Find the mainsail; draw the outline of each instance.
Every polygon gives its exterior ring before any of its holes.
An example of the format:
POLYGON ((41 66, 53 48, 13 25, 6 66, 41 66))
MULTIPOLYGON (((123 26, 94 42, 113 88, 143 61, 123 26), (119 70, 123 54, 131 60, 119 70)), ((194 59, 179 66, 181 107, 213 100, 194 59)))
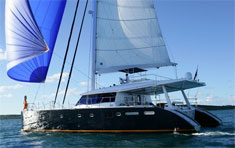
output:
POLYGON ((137 68, 149 68, 165 66, 174 65, 170 60, 168 55, 164 41, 162 36, 152 0, 97 0, 96 29, 95 58, 96 56, 95 67, 97 73, 116 72, 124 69, 137 68))
POLYGON ((66 0, 47 0, 43 1, 37 0, 6 0, 6 26, 6 43, 8 63, 7 66, 7 73, 10 78, 20 81, 29 82, 41 82, 45 81, 45 80, 53 51, 58 32, 61 22, 64 10, 66 4, 66 0))

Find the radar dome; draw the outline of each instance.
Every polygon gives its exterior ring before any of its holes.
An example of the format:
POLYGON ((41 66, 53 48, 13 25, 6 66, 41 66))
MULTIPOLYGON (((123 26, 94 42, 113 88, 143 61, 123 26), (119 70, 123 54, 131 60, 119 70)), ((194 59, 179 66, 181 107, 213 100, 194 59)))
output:
POLYGON ((192 73, 190 72, 186 72, 185 74, 185 78, 189 80, 192 80, 192 73))

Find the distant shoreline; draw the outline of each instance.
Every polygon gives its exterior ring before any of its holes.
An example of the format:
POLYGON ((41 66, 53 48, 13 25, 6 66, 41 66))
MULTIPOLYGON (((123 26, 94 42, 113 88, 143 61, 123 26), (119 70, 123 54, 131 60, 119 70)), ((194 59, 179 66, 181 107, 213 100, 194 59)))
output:
MULTIPOLYGON (((231 109, 235 109, 235 106, 231 105, 220 106, 206 105, 198 105, 196 106, 207 110, 224 110, 231 109)), ((10 114, 8 115, 0 115, 0 120, 11 119, 21 119, 21 115, 19 114, 10 114)))
POLYGON ((210 105, 198 105, 196 106, 207 110, 222 110, 231 109, 235 109, 235 106, 231 105, 218 106, 210 105))
POLYGON ((21 115, 17 114, 11 115, 13 114, 9 115, 0 115, 0 120, 11 119, 21 119, 21 115))

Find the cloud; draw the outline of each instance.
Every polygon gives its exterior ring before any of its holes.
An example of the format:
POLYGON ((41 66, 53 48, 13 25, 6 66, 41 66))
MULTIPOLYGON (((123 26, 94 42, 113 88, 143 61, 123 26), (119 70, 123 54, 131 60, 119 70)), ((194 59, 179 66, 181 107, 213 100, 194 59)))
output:
POLYGON ((81 86, 87 86, 87 82, 85 81, 83 81, 79 83, 81 86))
MULTIPOLYGON (((67 97, 69 95, 73 95, 78 96, 85 91, 79 91, 75 88, 70 88, 72 89, 68 89, 67 93, 67 97)), ((51 94, 42 95, 42 98, 49 99, 53 99, 55 97, 55 93, 51 93, 51 94)), ((62 90, 58 92, 58 96, 63 96, 65 92, 65 90, 62 90)))
POLYGON ((0 95, 0 98, 10 98, 14 95, 10 94, 3 94, 5 95, 0 95))
POLYGON ((197 97, 198 98, 197 101, 198 104, 207 105, 220 105, 218 106, 225 105, 235 105, 235 95, 223 96, 215 95, 215 93, 211 92, 210 93, 206 93, 200 92, 197 97))
POLYGON ((6 60, 7 58, 7 56, 6 51, 0 48, 0 62, 2 60, 6 60))
POLYGON ((19 84, 15 84, 17 85, 11 85, 7 86, 9 85, 1 86, 0 87, 0 92, 3 92, 10 89, 16 89, 24 87, 23 86, 19 84))
MULTIPOLYGON (((59 80, 60 76, 60 73, 56 73, 56 74, 51 75, 53 76, 48 76, 46 80, 46 83, 51 83, 56 81, 59 80)), ((69 74, 65 72, 65 73, 62 74, 62 82, 64 82, 67 77, 68 79, 69 74)))
POLYGON ((235 100, 234 102, 235 98, 235 95, 230 95, 230 97, 228 97, 227 102, 229 102, 230 105, 235 105, 235 100))

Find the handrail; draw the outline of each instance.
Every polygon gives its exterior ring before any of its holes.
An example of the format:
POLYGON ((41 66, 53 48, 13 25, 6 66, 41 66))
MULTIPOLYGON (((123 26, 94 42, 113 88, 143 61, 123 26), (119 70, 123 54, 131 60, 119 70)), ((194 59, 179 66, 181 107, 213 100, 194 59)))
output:
POLYGON ((43 110, 48 109, 55 109, 70 108, 71 106, 70 102, 67 106, 68 107, 63 107, 62 104, 61 105, 58 101, 54 106, 54 101, 53 101, 46 103, 42 102, 32 103, 28 103, 28 110, 36 110, 45 109, 43 110))
POLYGON ((167 77, 155 74, 142 74, 144 75, 133 76, 135 75, 130 76, 130 82, 133 81, 138 80, 138 79, 135 78, 142 78, 140 79, 139 80, 146 79, 144 80, 150 80, 149 77, 154 77, 154 80, 158 80, 158 78, 162 78, 168 80, 172 80, 172 78, 167 77))

